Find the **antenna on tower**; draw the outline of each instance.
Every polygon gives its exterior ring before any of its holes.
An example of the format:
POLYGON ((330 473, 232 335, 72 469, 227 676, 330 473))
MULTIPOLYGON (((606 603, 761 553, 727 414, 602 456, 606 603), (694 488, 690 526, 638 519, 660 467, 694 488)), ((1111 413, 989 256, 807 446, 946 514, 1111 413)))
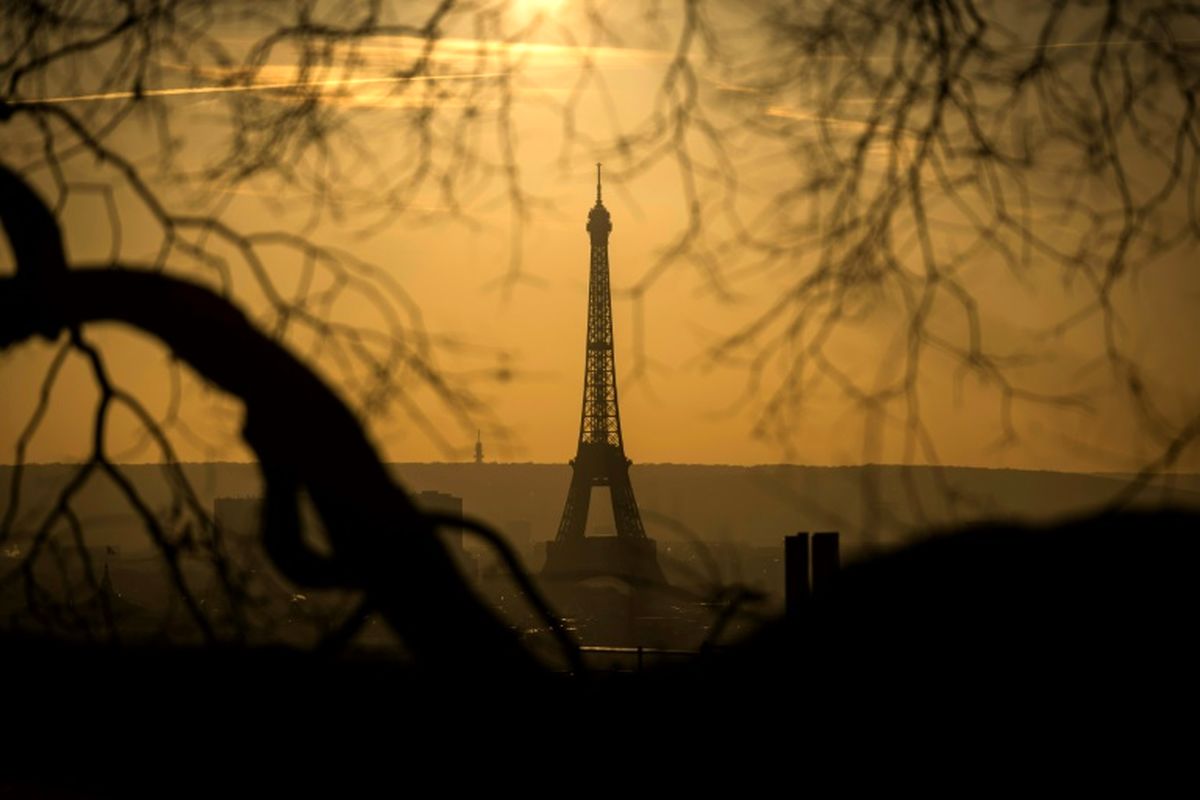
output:
POLYGON ((596 201, 597 205, 602 205, 601 196, 601 163, 597 161, 596 165, 597 169, 597 197, 596 201))

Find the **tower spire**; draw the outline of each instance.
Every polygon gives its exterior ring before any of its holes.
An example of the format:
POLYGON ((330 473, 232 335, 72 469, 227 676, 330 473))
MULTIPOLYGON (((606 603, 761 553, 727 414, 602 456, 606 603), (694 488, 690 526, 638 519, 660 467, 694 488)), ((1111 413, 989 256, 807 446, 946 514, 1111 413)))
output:
POLYGON ((596 162, 597 172, 596 199, 597 206, 602 205, 601 192, 601 162, 596 162))

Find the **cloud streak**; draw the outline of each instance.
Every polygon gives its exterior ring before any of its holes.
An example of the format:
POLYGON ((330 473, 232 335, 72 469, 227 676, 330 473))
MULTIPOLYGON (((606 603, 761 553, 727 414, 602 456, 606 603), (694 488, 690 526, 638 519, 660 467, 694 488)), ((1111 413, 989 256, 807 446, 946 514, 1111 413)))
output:
POLYGON ((131 90, 59 96, 11 101, 13 106, 29 106, 133 99, 137 97, 169 97, 276 91, 301 88, 337 88, 363 85, 442 81, 472 80, 503 76, 505 72, 490 72, 447 75, 403 76, 384 76, 353 78, 334 78, 247 84, 243 85, 220 85, 148 89, 137 92, 131 90))

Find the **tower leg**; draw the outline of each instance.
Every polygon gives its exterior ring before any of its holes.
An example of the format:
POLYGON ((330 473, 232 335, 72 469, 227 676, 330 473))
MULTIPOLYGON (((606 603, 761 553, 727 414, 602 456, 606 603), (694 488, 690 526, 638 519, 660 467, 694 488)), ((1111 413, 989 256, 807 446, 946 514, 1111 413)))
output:
POLYGON ((585 534, 585 530, 590 504, 592 485, 591 477, 582 470, 577 462, 574 467, 566 502, 557 535, 557 540, 574 539, 582 539, 585 534))
POLYGON ((636 538, 645 538, 645 534, 628 473, 628 465, 622 462, 619 469, 614 470, 610 478, 610 489, 615 527, 617 535, 636 538))

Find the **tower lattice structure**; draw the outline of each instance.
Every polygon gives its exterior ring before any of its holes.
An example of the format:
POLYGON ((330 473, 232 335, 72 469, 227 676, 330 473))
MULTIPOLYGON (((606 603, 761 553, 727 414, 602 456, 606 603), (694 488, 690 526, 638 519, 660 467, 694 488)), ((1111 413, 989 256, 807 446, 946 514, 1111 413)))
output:
POLYGON ((613 328, 608 243, 612 227, 610 215, 602 201, 600 167, 597 163, 596 205, 590 209, 586 228, 590 236, 590 260, 587 329, 584 381, 580 431, 576 455, 572 463, 572 479, 555 541, 564 543, 584 539, 592 488, 609 487, 617 538, 647 540, 629 476, 630 461, 625 456, 619 412, 613 341, 613 328))

